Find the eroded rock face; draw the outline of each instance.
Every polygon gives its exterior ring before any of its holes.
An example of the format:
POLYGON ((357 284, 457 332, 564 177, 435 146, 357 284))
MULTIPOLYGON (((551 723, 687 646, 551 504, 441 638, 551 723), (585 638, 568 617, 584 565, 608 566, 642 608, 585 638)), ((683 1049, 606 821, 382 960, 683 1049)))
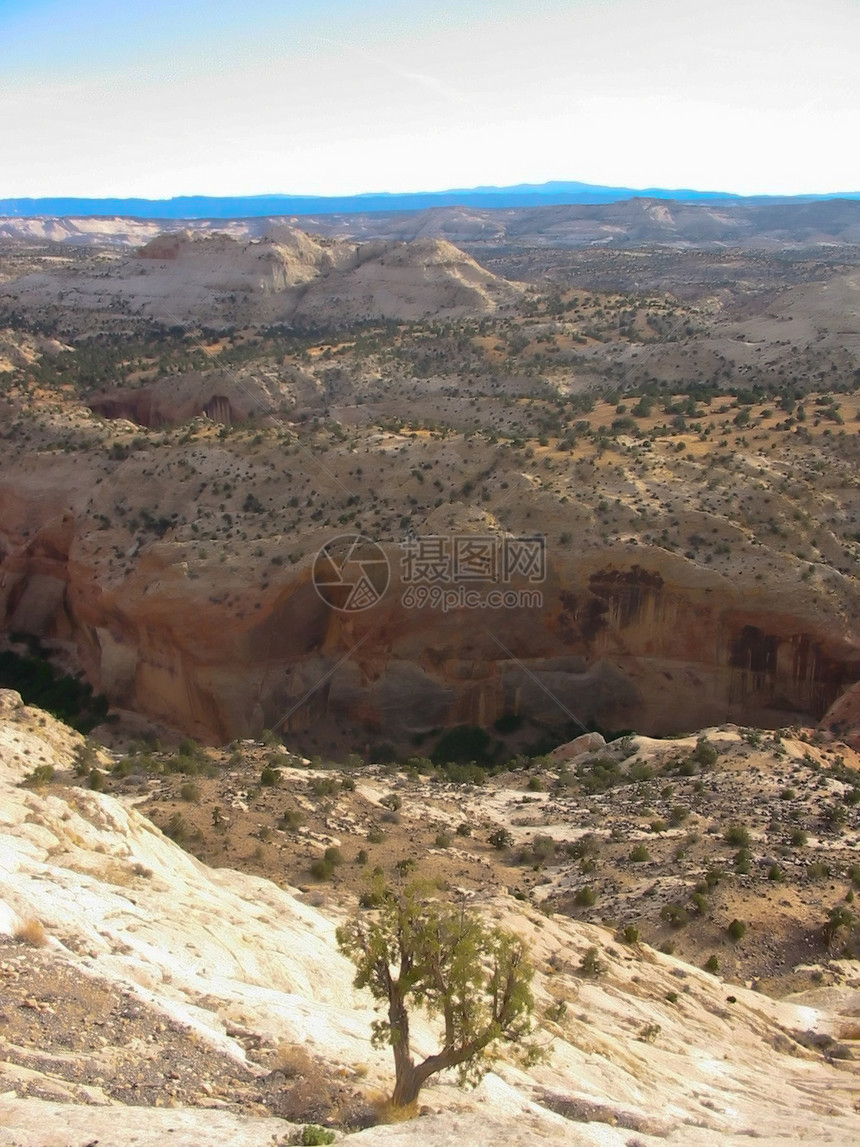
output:
MULTIPOLYGON (((81 533, 74 513, 44 503, 7 503, 3 518, 19 525, 0 538, 0 620, 5 628, 29 631, 62 643, 114 705, 133 709, 204 739, 221 742, 274 726, 299 734, 321 723, 337 723, 402 744, 427 731, 463 724, 488 726, 507 713, 528 716, 552 730, 564 730, 576 721, 661 735, 728 721, 767 727, 840 716, 860 677, 860 647, 841 606, 801 583, 765 592, 754 581, 732 580, 658 548, 598 547, 549 567, 541 608, 442 611, 404 607, 397 575, 379 604, 359 614, 338 613, 323 602, 312 585, 309 560, 256 581, 247 569, 182 560, 182 547, 165 540, 149 547, 121 574, 107 575, 95 560, 94 536, 81 533)), ((391 547, 391 569, 398 569, 396 547, 391 547)))

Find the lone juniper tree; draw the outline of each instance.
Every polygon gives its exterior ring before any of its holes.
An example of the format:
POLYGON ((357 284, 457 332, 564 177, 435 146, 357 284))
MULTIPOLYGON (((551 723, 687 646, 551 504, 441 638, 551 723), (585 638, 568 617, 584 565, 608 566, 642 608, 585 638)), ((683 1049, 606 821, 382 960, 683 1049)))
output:
POLYGON ((504 1041, 517 1046, 520 1060, 534 1064, 541 1054, 530 1038, 534 1005, 531 989, 532 971, 522 939, 504 929, 486 924, 473 913, 431 899, 428 888, 415 881, 399 891, 379 884, 369 899, 373 907, 359 913, 336 933, 340 948, 356 965, 355 987, 368 988, 376 999, 387 1005, 387 1018, 374 1021, 372 1039, 375 1045, 392 1045, 396 1078, 392 1101, 395 1106, 409 1106, 430 1076, 447 1068, 457 1068, 461 1086, 479 1082, 504 1041), (444 1035, 441 1050, 416 1064, 410 1045, 410 1006, 443 1019, 444 1035))

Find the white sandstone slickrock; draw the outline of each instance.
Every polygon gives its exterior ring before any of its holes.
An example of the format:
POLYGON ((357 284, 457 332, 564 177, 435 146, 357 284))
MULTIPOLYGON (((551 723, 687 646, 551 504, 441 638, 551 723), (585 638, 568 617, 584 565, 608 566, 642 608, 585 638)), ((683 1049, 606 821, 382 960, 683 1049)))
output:
MULTIPOLYGON (((209 869, 178 847, 131 807, 112 796, 65 785, 79 736, 7 691, 0 691, 0 934, 11 935, 28 920, 41 920, 48 938, 47 955, 78 972, 113 984, 253 1071, 239 1038, 243 1033, 302 1045, 331 1064, 333 1074, 360 1062, 369 1065, 368 1084, 391 1086, 390 1055, 370 1048, 371 999, 352 988, 352 966, 338 952, 334 936, 337 921, 270 881, 226 869, 209 869), (56 765, 56 781, 41 788, 19 783, 40 762, 56 765)), ((779 1002, 722 982, 669 956, 616 944, 606 930, 538 912, 511 899, 486 900, 484 912, 528 936, 537 970, 535 985, 539 1016, 552 1001, 566 1000, 568 1013, 557 1023, 547 1023, 539 1038, 553 1047, 550 1063, 525 1072, 503 1061, 475 1092, 460 1093, 446 1077, 421 1093, 430 1113, 408 1123, 372 1128, 349 1137, 358 1144, 412 1144, 427 1147, 479 1142, 516 1146, 539 1141, 576 1144, 670 1143, 679 1145, 746 1143, 752 1133, 763 1144, 853 1142, 860 1136, 860 1074, 851 1060, 832 1065, 792 1041, 785 1032, 832 1029, 838 1018, 818 1007, 779 1002), (599 946, 607 972, 595 981, 582 980, 576 973, 582 955, 591 944, 599 946), (649 1025, 660 1025, 653 1043, 639 1038, 649 1025)), ((223 1144, 247 1147, 282 1142, 292 1127, 283 1121, 200 1107, 155 1108, 110 1102, 86 1106, 15 1094, 15 1073, 0 1064, 0 1143, 5 1147, 77 1147, 95 1140, 113 1144, 223 1144)), ((435 1050, 434 1030, 421 1021, 415 1023, 417 1051, 435 1050)), ((857 992, 839 1000, 843 1015, 860 1002, 857 992)))

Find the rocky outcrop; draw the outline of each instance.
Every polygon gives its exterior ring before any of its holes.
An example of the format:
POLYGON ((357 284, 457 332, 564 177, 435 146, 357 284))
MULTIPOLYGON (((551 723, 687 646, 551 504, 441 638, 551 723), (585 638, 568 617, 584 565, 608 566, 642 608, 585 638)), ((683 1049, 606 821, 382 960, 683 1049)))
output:
POLYGON ((109 324, 120 316, 123 322, 155 319, 171 327, 184 323, 233 325, 251 322, 343 325, 356 320, 383 318, 410 320, 431 316, 457 316, 488 313, 519 298, 523 289, 484 270, 473 258, 443 240, 422 238, 410 243, 392 241, 361 244, 314 238, 287 226, 277 226, 259 239, 237 239, 222 233, 178 231, 156 236, 132 255, 105 265, 71 267, 28 275, 4 287, 4 294, 15 308, 35 312, 64 298, 72 300, 91 328, 96 312, 109 324))
POLYGON ((70 509, 9 498, 3 508, 6 523, 17 519, 20 531, 0 538, 0 620, 5 628, 31 631, 64 646, 115 705, 138 711, 199 737, 220 742, 275 726, 300 733, 320 723, 338 723, 403 744, 432 730, 463 724, 489 726, 506 714, 525 716, 560 734, 593 720, 610 729, 631 728, 650 735, 682 732, 727 721, 769 727, 820 719, 845 696, 855 696, 860 673, 860 644, 839 609, 801 582, 777 596, 752 582, 733 581, 661 549, 599 548, 549 568, 539 607, 500 610, 407 608, 397 576, 399 552, 389 549, 393 581, 380 603, 360 614, 334 611, 315 593, 309 560, 262 577, 212 561, 190 561, 169 536, 149 547, 124 573, 108 575, 95 559, 96 548, 70 509), (35 525, 25 538, 23 522, 35 525))

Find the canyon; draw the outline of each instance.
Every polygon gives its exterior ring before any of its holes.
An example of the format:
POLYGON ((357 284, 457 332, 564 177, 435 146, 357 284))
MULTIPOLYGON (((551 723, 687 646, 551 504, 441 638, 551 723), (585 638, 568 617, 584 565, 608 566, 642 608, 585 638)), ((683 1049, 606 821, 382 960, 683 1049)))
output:
MULTIPOLYGON (((851 244, 770 256, 736 253, 751 278, 717 290, 700 251, 647 250, 640 262, 650 288, 607 287, 620 256, 544 245, 529 278, 504 279, 505 260, 528 272, 528 260, 505 237, 484 247, 491 273, 444 241, 325 239, 269 219, 258 239, 185 229, 151 239, 138 251, 34 248, 23 265, 20 237, 8 249, 0 302, 12 355, 1 378, 0 615, 5 632, 36 635, 118 709, 214 743, 278 728, 309 751, 425 745, 457 725, 518 728, 497 738, 498 754, 562 740, 588 727, 666 735, 727 721, 769 727, 816 722, 850 739, 857 735, 858 631, 858 283, 851 244), (502 589, 536 591, 531 604, 509 608, 448 606, 408 593, 404 561, 411 539, 465 539, 494 550, 533 536, 544 539, 545 567, 539 582, 516 578, 502 589), (332 537, 355 534, 377 542, 391 571, 386 593, 365 611, 333 609, 313 585, 316 557, 332 537), (679 298, 664 289, 672 266, 686 287, 679 298), (580 286, 603 258, 602 287, 580 286), (773 277, 784 263, 786 284, 774 291, 773 277)), ((441 577, 435 590, 464 588, 441 577)), ((482 594, 502 583, 477 579, 482 594)))

